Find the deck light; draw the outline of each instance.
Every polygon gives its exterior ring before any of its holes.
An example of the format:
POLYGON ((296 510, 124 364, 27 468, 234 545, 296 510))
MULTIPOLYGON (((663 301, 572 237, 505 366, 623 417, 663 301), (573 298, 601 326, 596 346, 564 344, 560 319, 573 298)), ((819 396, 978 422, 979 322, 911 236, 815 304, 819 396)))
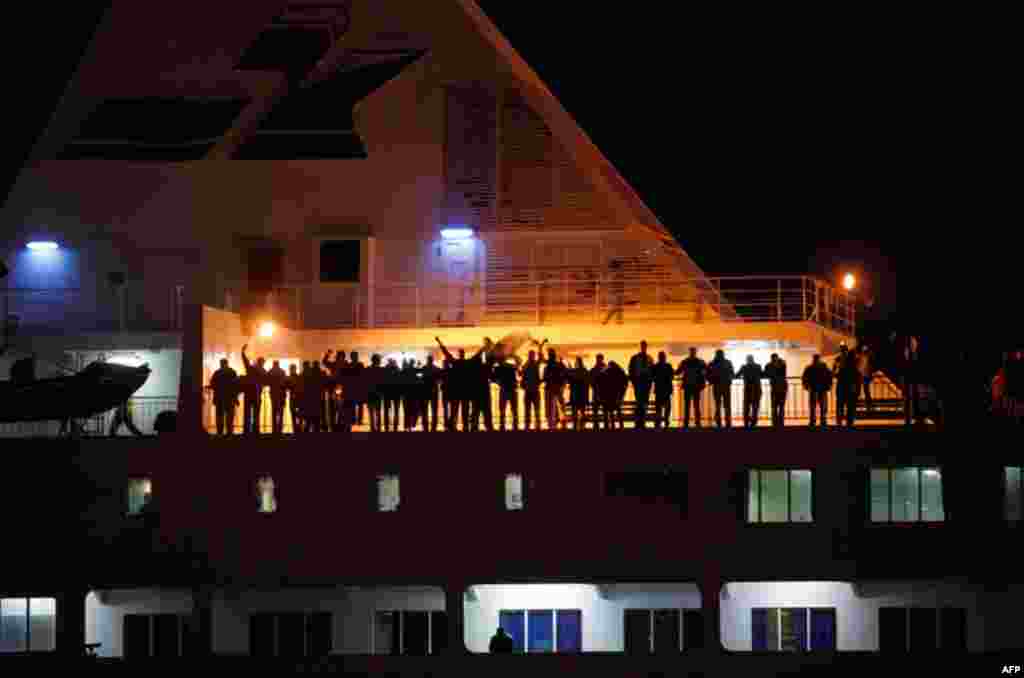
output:
POLYGON ((473 228, 446 228, 441 230, 442 238, 446 240, 463 240, 472 238, 474 234, 473 228))
POLYGON ((27 248, 34 251, 51 251, 56 250, 60 247, 55 241, 32 241, 27 244, 27 248))
POLYGON ((851 291, 855 288, 856 284, 856 280, 855 276, 851 273, 847 273, 843 279, 843 286, 847 291, 851 291))
POLYGON ((276 328, 273 322, 267 321, 261 324, 259 328, 259 337, 269 339, 273 337, 276 328))

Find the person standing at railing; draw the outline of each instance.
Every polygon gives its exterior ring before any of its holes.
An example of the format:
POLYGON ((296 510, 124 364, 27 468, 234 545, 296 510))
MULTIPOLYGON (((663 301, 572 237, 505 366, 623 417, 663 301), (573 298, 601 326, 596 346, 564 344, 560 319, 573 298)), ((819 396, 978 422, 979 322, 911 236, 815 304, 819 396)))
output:
POLYGON ((843 344, 840 349, 840 353, 833 366, 833 374, 836 379, 836 388, 837 410, 836 414, 837 426, 842 426, 844 421, 848 428, 853 428, 855 421, 856 404, 859 398, 862 378, 857 366, 856 357, 849 351, 847 346, 843 344))
POLYGON ((285 388, 287 395, 292 424, 292 430, 293 434, 301 433, 302 428, 299 403, 301 400, 301 377, 298 372, 297 365, 293 363, 289 367, 289 372, 285 380, 285 388))
POLYGON ((871 390, 871 385, 873 378, 873 368, 870 350, 868 346, 863 344, 858 346, 857 357, 857 367, 862 381, 864 398, 866 407, 869 412, 873 410, 873 404, 871 390))
POLYGON ((522 368, 522 387, 524 391, 524 402, 525 430, 531 430, 531 413, 535 422, 536 431, 541 429, 540 406, 540 386, 541 382, 540 363, 537 359, 537 352, 530 350, 526 362, 522 368))
POLYGON ((554 348, 549 348, 542 381, 544 385, 545 405, 545 411, 549 430, 555 430, 560 424, 562 429, 566 428, 564 416, 565 409, 564 396, 564 389, 567 379, 565 366, 558 357, 554 348))
POLYGON ((459 349, 459 357, 455 358, 438 337, 434 337, 445 356, 451 363, 448 388, 451 405, 454 409, 452 415, 452 430, 456 430, 458 426, 458 420, 461 412, 462 426, 462 431, 470 431, 470 405, 473 398, 473 381, 476 376, 472 372, 471 362, 478 360, 485 350, 486 346, 482 347, 472 358, 467 359, 464 347, 459 349))
POLYGON ((820 411, 821 429, 827 428, 828 394, 832 390, 833 378, 832 372, 821 360, 821 355, 815 354, 810 365, 804 370, 802 377, 803 388, 808 392, 809 402, 809 427, 813 429, 816 425, 816 416, 820 411))
POLYGON ((467 374, 472 386, 472 400, 471 427, 474 431, 479 430, 481 417, 483 418, 484 428, 488 431, 493 431, 493 418, 491 385, 495 360, 490 351, 493 345, 489 338, 485 338, 484 345, 484 350, 468 362, 467 374))
MULTIPOLYGON (((361 375, 362 370, 367 369, 359 360, 359 353, 355 351, 351 351, 349 357, 349 369, 353 371, 353 375, 357 377, 361 375)), ((356 401, 355 418, 354 424, 363 425, 364 421, 364 401, 356 401)))
MULTIPOLYGON (((381 365, 382 359, 380 355, 372 354, 370 366, 364 370, 358 370, 350 360, 349 366, 350 374, 355 375, 354 378, 363 380, 363 388, 369 413, 370 426, 371 432, 379 432, 383 430, 382 423, 383 391, 385 376, 384 369, 381 365)), ((353 405, 353 415, 354 421, 358 421, 358 416, 353 405)), ((357 397, 354 402, 360 402, 357 397)))
POLYGON ((247 344, 242 347, 241 355, 246 372, 243 382, 244 412, 243 431, 247 434, 260 434, 260 419, 263 391, 266 384, 266 374, 265 361, 264 357, 258 357, 255 364, 251 363, 246 354, 247 344))
POLYGON ((506 410, 511 410, 511 427, 513 431, 518 430, 518 370, 515 364, 507 358, 495 366, 493 377, 499 388, 499 431, 506 431, 506 410))
POLYGON ((452 363, 449 359, 445 358, 442 364, 439 383, 441 395, 444 427, 446 431, 450 431, 454 430, 453 416, 454 416, 454 405, 450 395, 452 371, 452 363))
POLYGON ((115 437, 123 424, 133 435, 141 437, 143 434, 135 425, 132 418, 132 412, 133 406, 130 398, 119 404, 115 410, 109 429, 108 436, 115 437))
POLYGON ((754 428, 758 425, 760 405, 763 394, 761 381, 764 377, 763 369, 755 360, 753 355, 748 355, 745 363, 737 373, 736 377, 742 379, 744 384, 743 399, 743 407, 744 427, 748 429, 754 428))
POLYGON ((324 432, 323 403, 323 394, 325 386, 326 374, 321 370, 319 361, 313 361, 303 387, 303 418, 306 424, 305 428, 306 432, 324 432))
POLYGON ((646 428, 646 418, 651 386, 653 382, 653 373, 654 361, 648 353, 646 341, 640 341, 640 351, 632 356, 628 364, 628 373, 629 379, 633 386, 636 409, 635 422, 635 429, 640 430, 646 428))
POLYGON ((717 428, 723 428, 722 417, 723 408, 725 413, 725 428, 732 428, 731 401, 731 392, 732 384, 736 377, 736 373, 732 362, 726 358, 723 350, 720 349, 716 351, 715 357, 708 366, 707 373, 707 380, 712 386, 715 405, 715 420, 717 428))
POLYGON ((773 353, 769 362, 764 369, 765 377, 769 380, 770 392, 770 403, 773 427, 780 428, 784 427, 785 411, 785 404, 787 399, 788 385, 787 364, 777 354, 773 353))
POLYGON ((283 434, 284 414, 286 399, 286 384, 287 374, 280 365, 279 360, 274 360, 271 368, 267 373, 267 381, 271 403, 272 432, 276 435, 283 434))
POLYGON ((694 411, 696 428, 702 428, 701 398, 707 383, 708 365, 697 356, 697 351, 696 347, 691 347, 687 358, 680 362, 675 374, 682 376, 682 385, 684 397, 684 412, 683 429, 689 428, 691 405, 694 411))
POLYGON ((653 369, 653 383, 655 394, 655 404, 654 427, 659 430, 663 425, 666 431, 670 428, 671 406, 672 396, 675 385, 675 371, 667 361, 667 354, 662 350, 658 355, 658 360, 653 369))
POLYGON ((624 427, 622 411, 622 405, 629 383, 628 374, 614 361, 610 361, 606 370, 602 373, 598 388, 602 398, 602 407, 605 413, 606 428, 615 428, 615 424, 621 431, 624 427))
POLYGON ((397 362, 394 358, 389 358, 382 371, 382 379, 379 388, 382 398, 383 424, 383 431, 388 432, 398 430, 399 407, 400 402, 399 385, 400 372, 397 362), (395 425, 392 430, 392 421, 395 425))
MULTIPOLYGON (((607 368, 603 354, 599 353, 596 357, 595 365, 589 370, 589 381, 592 391, 591 395, 592 423, 594 430, 598 430, 600 427, 599 423, 604 417, 604 409, 600 389, 600 384, 602 380, 602 375, 607 368)), ((604 426, 607 428, 607 421, 604 426)))
POLYGON ((419 404, 419 411, 422 417, 424 431, 428 431, 428 409, 429 411, 429 428, 430 432, 436 432, 438 427, 438 391, 442 376, 442 370, 437 367, 434 361, 434 356, 431 352, 426 359, 426 363, 420 370, 420 388, 421 400, 419 404))
POLYGON ((584 365, 582 357, 577 356, 575 360, 575 366, 569 370, 567 375, 569 384, 570 396, 570 405, 574 430, 581 431, 585 420, 585 414, 589 404, 589 373, 584 365))
POLYGON ((341 401, 337 389, 342 371, 347 364, 345 354, 343 350, 338 351, 334 360, 331 360, 332 351, 328 349, 321 362, 329 381, 326 397, 327 409, 327 426, 329 430, 336 431, 340 429, 340 417, 341 401))

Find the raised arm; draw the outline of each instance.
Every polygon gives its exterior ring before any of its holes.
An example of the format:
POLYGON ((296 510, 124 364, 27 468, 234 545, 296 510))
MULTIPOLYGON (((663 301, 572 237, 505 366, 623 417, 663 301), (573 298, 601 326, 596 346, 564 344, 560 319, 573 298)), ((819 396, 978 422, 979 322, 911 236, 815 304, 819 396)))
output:
POLYGON ((247 344, 243 346, 241 352, 242 362, 248 374, 251 368, 251 364, 246 354, 247 344))
POLYGON ((454 361, 455 359, 440 339, 439 337, 435 337, 435 340, 438 344, 445 357, 449 360, 454 361))

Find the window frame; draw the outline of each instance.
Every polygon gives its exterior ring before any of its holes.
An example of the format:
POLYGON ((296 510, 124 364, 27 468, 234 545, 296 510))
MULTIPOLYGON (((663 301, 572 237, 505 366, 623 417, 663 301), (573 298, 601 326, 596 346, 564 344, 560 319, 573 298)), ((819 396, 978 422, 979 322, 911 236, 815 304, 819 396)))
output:
POLYGON ((402 502, 401 481, 401 474, 397 471, 382 471, 374 474, 374 495, 373 510, 376 515, 393 515, 401 513, 402 502), (397 489, 397 502, 393 509, 388 510, 381 508, 381 479, 394 477, 397 489))
POLYGON ((281 654, 280 628, 281 618, 287 615, 301 615, 303 620, 303 652, 301 658, 306 659, 319 657, 310 653, 312 626, 312 618, 316 615, 325 614, 329 615, 331 624, 330 647, 327 654, 333 654, 334 648, 335 614, 333 610, 314 610, 278 611, 250 611, 248 615, 248 657, 254 657, 252 645, 252 629, 253 617, 262 616, 270 617, 272 621, 272 650, 270 657, 277 659, 292 659, 297 657, 285 656, 281 654))
POLYGON ((274 516, 279 512, 279 503, 277 495, 278 486, 273 475, 264 472, 256 477, 255 485, 257 502, 257 511, 258 515, 274 516), (272 510, 268 511, 264 510, 263 503, 263 495, 260 486, 265 479, 270 481, 271 490, 272 510))
POLYGON ((135 482, 144 482, 148 484, 150 500, 149 504, 152 504, 154 494, 153 489, 153 482, 151 476, 130 476, 125 489, 125 516, 131 519, 139 519, 146 515, 146 505, 144 502, 137 511, 131 511, 132 485, 135 482))
POLYGON ((349 236, 340 235, 336 236, 326 236, 315 238, 313 243, 315 268, 314 273, 315 285, 338 288, 356 288, 362 285, 367 278, 364 263, 369 257, 369 252, 367 246, 368 240, 367 236, 347 235, 349 236), (359 247, 357 280, 353 281, 323 281, 323 271, 322 250, 324 245, 335 242, 356 242, 359 247))
MULTIPOLYGON (((433 657, 441 654, 435 643, 435 617, 437 613, 446 613, 445 609, 405 609, 375 608, 371 611, 370 622, 370 635, 371 639, 370 654, 376 656, 420 656, 433 657), (427 655, 406 655, 406 649, 405 636, 406 622, 405 618, 406 614, 425 614, 427 618, 427 655), (398 651, 385 654, 378 652, 377 644, 376 623, 377 616, 382 613, 396 615, 398 627, 398 651)), ((447 638, 447 627, 444 634, 447 638)))
POLYGON ((898 653, 907 654, 915 653, 920 654, 927 654, 931 652, 957 652, 958 648, 949 648, 943 647, 943 613, 947 610, 962 610, 964 614, 964 652, 970 652, 968 645, 969 631, 968 622, 970 617, 967 613, 970 609, 954 605, 925 605, 913 604, 911 605, 884 605, 877 608, 875 616, 876 639, 879 652, 884 652, 881 647, 881 618, 883 610, 895 609, 902 612, 904 627, 903 647, 896 650, 891 650, 894 654, 898 653), (935 645, 934 650, 915 649, 911 647, 913 618, 912 611, 916 609, 934 610, 935 614, 935 645))
POLYGON ((583 644, 584 636, 584 616, 582 608, 498 608, 496 627, 500 625, 502 613, 514 614, 519 613, 523 615, 523 624, 524 644, 520 654, 557 655, 584 654, 583 644), (559 612, 577 612, 579 617, 580 649, 578 653, 567 653, 558 651, 559 644, 558 631, 558 616, 559 612), (551 639, 552 651, 534 651, 530 649, 530 613, 536 614, 541 613, 550 613, 550 618, 552 633, 551 639))
POLYGON ((25 601, 25 635, 24 650, 4 651, 0 650, 0 656, 7 655, 17 655, 48 652, 52 652, 56 650, 57 634, 59 607, 57 599, 46 596, 0 596, 0 603, 7 600, 25 601), (54 647, 44 650, 36 649, 32 649, 32 600, 48 600, 53 601, 54 615, 53 613, 54 627, 54 647))
POLYGON ((791 651, 782 649, 782 610, 802 610, 805 614, 805 637, 807 646, 799 650, 800 653, 831 653, 838 652, 839 622, 838 607, 816 605, 814 606, 751 607, 749 616, 750 622, 751 652, 760 653, 786 653, 791 651), (755 610, 775 611, 776 615, 777 641, 778 647, 774 649, 754 649, 753 644, 753 619, 755 610), (834 647, 828 649, 815 649, 811 648, 812 638, 812 611, 830 611, 834 619, 833 632, 834 647))
POLYGON ((945 503, 943 477, 943 470, 941 465, 899 464, 895 465, 871 465, 868 470, 867 503, 868 508, 867 519, 869 524, 875 526, 900 526, 904 527, 917 526, 935 527, 944 525, 947 521, 945 503), (916 470, 917 484, 917 520, 893 520, 894 490, 894 473, 900 470, 916 470), (926 520, 922 517, 924 513, 923 508, 924 497, 923 486, 924 472, 931 470, 939 472, 939 493, 942 504, 942 520, 926 520), (884 470, 888 473, 887 482, 888 493, 887 508, 888 520, 875 520, 873 513, 873 499, 871 473, 877 470, 884 470))
POLYGON ((1024 465, 1003 465, 1002 470, 1003 482, 1001 483, 1002 495, 1002 510, 1004 523, 1013 526, 1024 525, 1024 465), (1009 491, 1008 471, 1011 469, 1017 469, 1018 473, 1018 500, 1021 504, 1019 511, 1021 517, 1014 519, 1009 516, 1008 504, 1009 496, 1009 491))
POLYGON ((145 657, 151 659, 159 657, 156 653, 157 641, 157 621, 159 617, 170 616, 176 618, 178 646, 174 657, 179 658, 185 657, 189 642, 188 635, 190 631, 189 613, 126 613, 122 615, 121 632, 121 645, 123 658, 127 643, 125 637, 127 625, 124 620, 130 617, 138 617, 145 618, 147 626, 147 652, 145 657))
POLYGON ((765 527, 771 528, 801 526, 814 526, 816 522, 815 517, 817 513, 816 506, 816 489, 815 470, 811 468, 797 468, 786 466, 753 466, 745 469, 746 492, 743 498, 744 504, 745 525, 758 528, 765 527), (761 510, 762 474, 767 471, 784 471, 786 475, 786 495, 787 517, 786 521, 765 521, 760 519, 761 510), (792 521, 793 508, 792 475, 793 471, 810 472, 810 521, 792 521), (758 484, 758 497, 757 501, 758 521, 752 520, 750 512, 751 473, 757 472, 758 484))
POLYGON ((507 514, 520 514, 526 511, 527 505, 527 482, 525 473, 518 471, 508 471, 502 477, 502 502, 503 512, 507 514), (508 480, 514 476, 518 476, 520 481, 519 495, 520 501, 520 506, 516 508, 509 507, 508 480))

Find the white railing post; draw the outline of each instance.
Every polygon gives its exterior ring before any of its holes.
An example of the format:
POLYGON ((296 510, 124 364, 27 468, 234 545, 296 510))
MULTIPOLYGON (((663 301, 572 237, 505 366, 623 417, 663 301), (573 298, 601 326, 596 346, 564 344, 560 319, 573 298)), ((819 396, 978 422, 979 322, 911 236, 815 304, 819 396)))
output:
POLYGON ((783 318, 782 311, 782 282, 780 278, 777 282, 777 312, 778 322, 782 322, 783 318))
POLYGON ((806 320, 808 316, 807 307, 807 277, 801 277, 801 286, 802 302, 800 320, 802 321, 806 320))

